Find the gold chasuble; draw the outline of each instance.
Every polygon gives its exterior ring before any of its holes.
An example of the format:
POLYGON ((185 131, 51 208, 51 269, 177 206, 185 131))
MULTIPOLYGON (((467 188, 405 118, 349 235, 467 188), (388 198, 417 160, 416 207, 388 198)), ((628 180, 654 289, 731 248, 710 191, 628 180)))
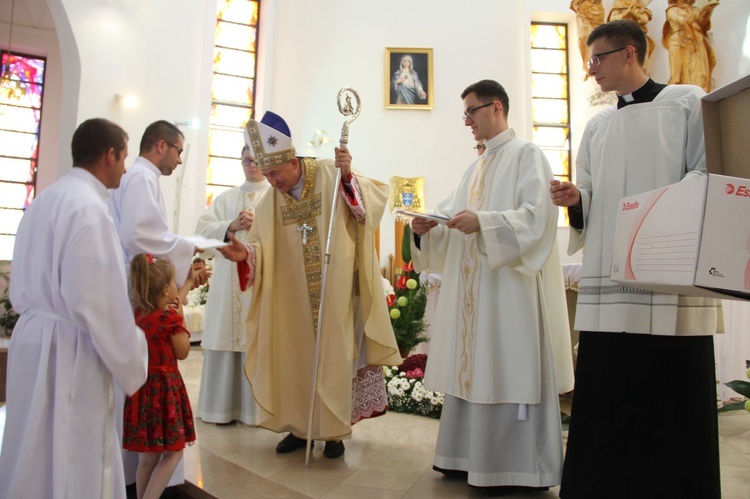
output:
MULTIPOLYGON (((278 432, 289 431, 301 439, 307 436, 318 313, 322 289, 322 275, 329 221, 336 171, 332 160, 299 159, 305 181, 299 201, 272 188, 259 203, 249 239, 256 251, 256 268, 247 331, 248 354, 245 370, 261 412, 259 426, 278 432)), ((352 378, 363 357, 368 365, 395 365, 401 362, 390 321, 374 246, 374 235, 384 211, 388 187, 381 183, 357 175, 366 213, 366 223, 358 224, 345 201, 338 202, 327 281, 328 291, 323 322, 312 438, 326 440, 347 438, 351 433, 352 378), (362 332, 361 320, 364 324, 364 340, 362 350, 358 349, 357 331, 362 332)))

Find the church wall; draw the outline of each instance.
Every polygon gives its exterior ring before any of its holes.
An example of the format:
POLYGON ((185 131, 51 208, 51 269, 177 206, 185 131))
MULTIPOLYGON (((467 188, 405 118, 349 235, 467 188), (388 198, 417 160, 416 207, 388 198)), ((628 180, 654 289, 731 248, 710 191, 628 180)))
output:
MULTIPOLYGON (((572 143, 574 156, 586 121, 600 109, 587 104, 592 82, 585 82, 576 43, 575 22, 567 0, 537 0, 517 1, 473 0, 466 6, 431 0, 365 2, 289 0, 262 0, 258 92, 258 113, 271 109, 288 119, 300 151, 316 130, 323 129, 337 142, 343 120, 336 109, 335 96, 342 86, 357 88, 363 100, 362 115, 351 125, 350 144, 355 166, 365 174, 387 182, 391 176, 425 176, 427 207, 433 207, 452 190, 474 154, 472 135, 459 119, 463 111, 460 93, 468 84, 486 77, 499 80, 510 94, 510 125, 522 137, 530 137, 528 24, 531 19, 569 22, 571 77, 572 143), (384 47, 432 48, 434 52, 434 110, 385 110, 384 47)), ((144 127, 158 118, 178 122, 199 118, 203 126, 197 130, 182 126, 188 146, 186 165, 162 182, 170 223, 179 233, 192 234, 196 218, 203 208, 213 30, 215 12, 213 2, 169 0, 142 2, 75 0, 46 0, 55 20, 60 56, 56 56, 55 33, 48 30, 13 29, 26 51, 48 56, 49 75, 43 122, 39 180, 40 191, 70 167, 69 141, 76 125, 86 118, 100 116, 119 122, 130 134, 128 165, 138 153, 138 143, 144 127), (117 94, 133 93, 140 101, 136 110, 123 109, 114 99, 117 94), (178 221, 175 217, 175 195, 180 173, 183 177, 178 221)), ((750 3, 739 0, 724 0, 713 14, 714 45, 718 60, 714 76, 718 87, 750 72, 750 41, 747 36, 750 3)), ((654 78, 665 82, 667 75, 667 55, 660 43, 666 0, 652 0, 650 7, 654 13, 649 32, 656 42, 654 78)), ((394 246, 392 215, 385 214, 381 232, 381 256, 384 265, 394 246)), ((333 155, 333 144, 314 152, 324 156, 333 155)), ((567 245, 567 230, 560 230, 562 252, 567 245)), ((614 0, 604 0, 606 12, 614 0)), ((580 261, 580 254, 564 260, 580 261)))
MULTIPOLYGON (((528 85, 527 78, 528 15, 522 2, 473 1, 471 9, 436 8, 435 1, 419 0, 406 3, 393 0, 365 3, 330 0, 324 3, 301 0, 280 0, 276 2, 274 16, 262 19, 263 30, 271 23, 273 32, 261 40, 261 47, 272 45, 276 55, 264 74, 264 96, 258 107, 258 111, 273 110, 288 119, 297 148, 305 150, 305 144, 319 128, 325 130, 334 138, 332 144, 316 153, 332 157, 334 144, 338 143, 343 118, 337 111, 336 96, 340 87, 349 86, 357 90, 363 101, 361 116, 351 125, 349 146, 352 153, 354 166, 364 174, 387 182, 391 176, 411 177, 422 176, 427 179, 425 190, 427 207, 433 207, 452 191, 474 153, 474 139, 461 120, 463 105, 460 94, 469 84, 484 78, 496 79, 504 85, 510 96, 510 123, 521 136, 528 136, 528 114, 524 104, 528 85), (434 110, 385 109, 385 47, 433 48, 434 110)), ((381 230, 381 261, 394 251, 393 216, 386 213, 381 230)))
POLYGON ((156 2, 93 2, 89 0, 48 0, 60 35, 65 84, 63 106, 68 105, 59 122, 61 136, 58 146, 61 167, 58 176, 70 167, 69 141, 75 128, 81 121, 93 117, 108 118, 121 125, 130 135, 127 165, 136 157, 142 132, 149 123, 161 118, 177 124, 201 117, 205 128, 196 130, 184 125, 179 125, 185 136, 184 165, 178 168, 173 175, 161 181, 170 223, 175 227, 175 208, 178 182, 182 181, 180 209, 181 217, 177 230, 182 233, 193 233, 196 214, 203 206, 207 141, 205 126, 209 111, 210 87, 205 83, 210 80, 211 53, 205 49, 207 43, 212 43, 215 8, 210 2, 167 0, 156 2), (117 99, 117 95, 134 95, 138 101, 136 108, 128 109, 117 99))

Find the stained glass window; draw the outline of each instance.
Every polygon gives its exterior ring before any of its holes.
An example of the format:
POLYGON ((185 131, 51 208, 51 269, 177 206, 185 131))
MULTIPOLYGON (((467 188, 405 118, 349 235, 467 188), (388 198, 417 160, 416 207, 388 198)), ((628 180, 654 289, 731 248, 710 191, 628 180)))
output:
MULTIPOLYGON (((556 178, 567 181, 571 180, 570 160, 571 156, 570 123, 570 108, 568 78, 568 37, 566 24, 540 23, 532 23, 531 30, 532 106, 533 140, 542 150, 549 161, 556 178)), ((567 211, 560 209, 559 226, 569 226, 567 211)))
POLYGON ((45 58, 10 52, 0 51, 4 78, 0 82, 0 260, 11 260, 16 231, 24 210, 29 206, 35 195, 39 142, 40 123, 42 114, 42 98, 44 87, 45 58), (10 77, 5 79, 7 73, 10 77))
POLYGON ((242 148, 244 144, 243 129, 246 122, 253 116, 255 99, 255 83, 259 6, 260 0, 218 0, 214 47, 212 90, 212 106, 209 127, 206 203, 207 207, 219 193, 244 182, 244 175, 240 161, 242 148))

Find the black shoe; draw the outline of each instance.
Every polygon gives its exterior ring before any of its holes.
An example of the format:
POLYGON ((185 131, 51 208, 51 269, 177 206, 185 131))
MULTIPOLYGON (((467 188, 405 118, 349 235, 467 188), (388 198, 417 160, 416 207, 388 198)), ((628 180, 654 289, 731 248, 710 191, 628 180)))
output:
POLYGON ((279 442, 276 447, 276 453, 288 453, 297 450, 298 448, 302 448, 306 446, 306 440, 297 437, 290 433, 286 437, 279 442))
POLYGON ((331 459, 341 457, 345 451, 345 447, 343 441, 337 440, 339 441, 326 441, 324 451, 323 453, 326 457, 331 459))
POLYGON ((468 476, 468 472, 463 470, 457 470, 443 469, 433 465, 433 470, 441 473, 449 478, 461 478, 466 479, 468 476))

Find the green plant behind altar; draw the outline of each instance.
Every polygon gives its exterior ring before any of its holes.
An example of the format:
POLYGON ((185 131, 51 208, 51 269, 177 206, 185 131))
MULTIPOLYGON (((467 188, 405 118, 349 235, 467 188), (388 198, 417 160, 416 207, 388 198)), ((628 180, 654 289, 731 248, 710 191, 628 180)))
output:
POLYGON ((407 263, 403 266, 401 275, 397 279, 394 286, 394 293, 387 296, 387 301, 392 325, 397 343, 400 351, 404 357, 421 343, 429 341, 428 337, 424 334, 427 326, 424 318, 427 300, 427 293, 424 285, 420 284, 418 275, 414 270, 411 260, 410 241, 412 235, 410 227, 405 225, 402 247, 402 260, 407 263))

